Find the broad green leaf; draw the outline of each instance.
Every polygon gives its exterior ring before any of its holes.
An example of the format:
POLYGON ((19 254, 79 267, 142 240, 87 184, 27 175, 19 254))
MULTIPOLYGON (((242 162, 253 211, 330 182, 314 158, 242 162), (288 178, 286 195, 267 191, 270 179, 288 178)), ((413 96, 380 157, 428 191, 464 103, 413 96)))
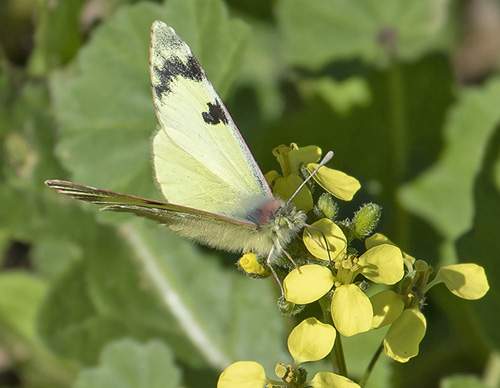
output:
POLYGON ((154 295, 142 283, 140 269, 132 263, 132 258, 125 245, 116 235, 112 228, 99 226, 94 222, 95 233, 84 232, 85 236, 81 241, 83 249, 83 260, 76 262, 54 282, 41 308, 38 324, 40 334, 53 349, 69 358, 88 363, 94 363, 102 347, 109 341, 126 336, 132 336, 142 339, 160 336, 176 346, 178 357, 194 364, 202 362, 195 350, 180 332, 173 315, 161 307, 154 295))
POLYGON ((221 369, 231 362, 241 358, 272 362, 283 352, 281 320, 269 287, 271 283, 255 285, 255 280, 248 279, 232 269, 222 271, 214 255, 202 253, 187 241, 172 235, 168 230, 144 221, 123 226, 120 233, 123 240, 118 239, 109 227, 95 226, 97 232, 83 246, 84 261, 76 264, 60 279, 55 283, 42 309, 40 320, 40 331, 51 346, 67 356, 89 363, 94 362, 100 349, 110 340, 130 336, 140 339, 159 337, 168 342, 178 358, 191 366, 210 365, 221 369))
POLYGON ((119 321, 115 321, 98 316, 86 289, 85 280, 82 275, 84 268, 81 262, 77 262, 61 277, 57 281, 49 292, 41 308, 38 320, 38 330, 44 340, 56 351, 65 357, 77 359, 86 363, 93 363, 101 347, 111 338, 119 338, 126 334, 125 324, 119 321))
MULTIPOLYGON (((286 133, 286 139, 291 139, 299 145, 318 144, 324 151, 331 149, 336 153, 329 166, 360 179, 362 188, 355 200, 355 206, 364 201, 374 201, 386 209, 394 209, 394 193, 400 180, 399 174, 409 179, 434 162, 440 146, 439 132, 445 118, 445 113, 452 100, 452 77, 449 65, 443 56, 432 56, 412 64, 396 65, 384 71, 373 71, 366 76, 366 83, 370 99, 365 106, 356 106, 342 114, 333 110, 322 101, 313 100, 301 109, 295 110, 281 120, 262 129, 260 142, 264 144, 272 144, 279 141, 276 134, 286 133), (403 139, 403 145, 398 144, 398 137, 403 139), (402 147, 403 155, 397 153, 402 147)), ((389 226, 388 234, 396 241, 398 236, 389 232, 397 233, 398 228, 389 226)), ((396 220, 392 217, 386 217, 385 222, 390 223, 396 220)), ((270 166, 272 156, 268 153, 267 161, 270 166)))
POLYGON ((180 379, 180 371, 174 363, 173 355, 169 348, 159 341, 153 341, 143 344, 128 339, 124 339, 109 344, 104 348, 100 357, 98 366, 85 369, 81 372, 73 388, 173 388, 179 387, 180 379))
POLYGON ((488 386, 476 376, 458 375, 459 376, 454 376, 443 379, 440 384, 440 388, 487 388, 488 386))
MULTIPOLYGON (((252 26, 251 34, 247 40, 244 57, 241 63, 241 71, 239 72, 237 80, 239 88, 248 88, 254 91, 258 106, 263 120, 270 120, 275 119, 282 113, 285 106, 285 97, 280 90, 280 82, 285 75, 285 64, 279 50, 281 42, 276 28, 266 23, 254 23, 252 26)), ((232 111, 233 117, 247 115, 244 128, 240 126, 240 130, 248 130, 250 125, 257 125, 260 123, 255 121, 256 110, 254 105, 250 101, 248 94, 244 94, 241 103, 236 102, 232 111)))
POLYGON ((95 31, 89 44, 80 50, 74 73, 65 73, 52 78, 52 89, 55 105, 55 112, 61 128, 61 140, 56 150, 62 162, 73 173, 73 180, 84 183, 137 195, 150 196, 154 193, 159 198, 158 190, 153 185, 151 162, 151 137, 158 125, 153 108, 149 77, 149 51, 150 28, 153 21, 158 18, 173 26, 192 48, 210 78, 223 95, 235 73, 235 66, 247 30, 245 25, 241 22, 228 18, 227 11, 220 0, 174 0, 167 2, 165 6, 146 2, 120 9, 114 17, 95 31))
POLYGON ((281 0, 277 9, 279 25, 282 31, 284 40, 284 53, 289 62, 295 65, 316 70, 335 60, 358 59, 371 63, 380 64, 388 63, 390 57, 394 55, 398 58, 414 60, 438 48, 442 48, 449 38, 447 28, 449 1, 440 1, 428 0, 408 2, 404 0, 373 1, 369 0, 317 0, 313 2, 306 2, 299 0, 281 0))
POLYGON ((19 272, 9 271, 0 275, 0 326, 4 329, 6 328, 16 334, 28 340, 35 340, 34 323, 37 309, 46 288, 44 282, 34 276, 19 272))
POLYGON ((214 255, 203 254, 185 240, 176 237, 146 221, 121 228, 122 235, 136 256, 136 260, 143 269, 143 275, 163 304, 173 315, 190 341, 212 366, 223 368, 232 362, 242 359, 250 359, 265 364, 275 362, 283 353, 283 329, 271 288, 274 284, 270 282, 259 284, 257 288, 254 280, 243 276, 232 268, 222 270, 214 255))
POLYGON ((480 321, 480 326, 488 331, 489 339, 500 348, 500 333, 495 324, 500 318, 500 288, 496 285, 500 284, 500 270, 496 253, 500 251, 500 240, 498 236, 498 221, 500 217, 500 190, 494 182, 494 163, 499 156, 500 144, 498 127, 488 146, 488 150, 482 163, 483 167, 479 175, 475 178, 474 197, 474 217, 471 229, 458 240, 457 245, 458 256, 464 261, 472 261, 484 267, 489 282, 491 287, 485 297, 473 303, 467 311, 480 321))
POLYGON ((399 197, 403 205, 412 212, 423 218, 434 226, 442 236, 450 240, 455 240, 471 226, 474 209, 473 204, 473 194, 474 182, 481 167, 488 142, 500 120, 500 111, 496 103, 500 98, 500 80, 494 79, 483 87, 465 89, 461 94, 457 103, 450 112, 445 127, 445 147, 435 165, 430 168, 410 183, 403 187, 399 197))
POLYGON ((60 66, 64 65, 72 59, 78 50, 82 40, 79 19, 84 0, 55 2, 55 3, 48 0, 40 0, 38 7, 38 22, 36 26, 35 39, 35 47, 30 57, 30 73, 40 76, 46 74, 51 70, 60 66))

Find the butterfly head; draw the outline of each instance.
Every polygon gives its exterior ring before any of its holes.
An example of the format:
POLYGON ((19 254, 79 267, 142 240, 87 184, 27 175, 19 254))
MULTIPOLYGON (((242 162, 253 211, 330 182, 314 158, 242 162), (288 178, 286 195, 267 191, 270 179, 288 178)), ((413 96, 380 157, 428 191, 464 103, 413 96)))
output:
POLYGON ((303 211, 297 210, 295 206, 291 203, 286 203, 279 199, 272 199, 266 198, 252 206, 250 212, 246 215, 245 219, 259 226, 263 230, 268 230, 269 234, 265 233, 269 236, 271 244, 275 246, 284 247, 295 237, 305 225, 307 216, 303 211))

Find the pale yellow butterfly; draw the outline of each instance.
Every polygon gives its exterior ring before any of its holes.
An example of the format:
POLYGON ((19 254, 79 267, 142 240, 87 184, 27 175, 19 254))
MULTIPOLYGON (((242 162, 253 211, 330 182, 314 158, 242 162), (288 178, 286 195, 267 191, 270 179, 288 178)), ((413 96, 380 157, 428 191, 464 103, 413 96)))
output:
POLYGON ((48 180, 45 184, 76 199, 106 206, 102 210, 128 212, 160 222, 176 233, 212 247, 232 252, 253 252, 267 259, 269 263, 274 256, 282 254, 284 249, 306 224, 306 213, 298 210, 290 203, 274 197, 263 175, 223 103, 188 46, 171 27, 160 21, 155 21, 151 28, 150 70, 154 104, 160 127, 153 139, 153 160, 157 181, 168 202, 155 201, 60 180, 48 180))

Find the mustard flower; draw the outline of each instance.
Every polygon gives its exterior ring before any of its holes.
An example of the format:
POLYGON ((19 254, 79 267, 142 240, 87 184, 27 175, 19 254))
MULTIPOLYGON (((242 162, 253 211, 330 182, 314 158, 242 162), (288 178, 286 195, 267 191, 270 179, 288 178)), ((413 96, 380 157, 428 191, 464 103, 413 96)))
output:
POLYGON ((326 218, 322 218, 311 225, 311 227, 305 228, 303 234, 303 243, 311 254, 317 258, 327 261, 333 261, 342 260, 346 252, 347 244, 347 240, 342 230, 332 221, 326 218), (325 246, 327 243, 328 247, 325 246))
POLYGON ((253 253, 246 253, 239 259, 237 264, 243 271, 252 276, 260 278, 264 278, 270 276, 270 271, 262 266, 257 259, 257 255, 253 253))
POLYGON ((359 385, 345 377, 329 372, 318 372, 311 380, 307 381, 307 374, 304 369, 299 366, 303 363, 321 360, 331 352, 336 338, 336 331, 331 325, 323 323, 312 317, 304 320, 291 331, 287 343, 289 351, 294 361, 293 366, 282 363, 278 363, 275 368, 275 372, 280 381, 266 377, 264 369, 260 364, 250 361, 242 361, 231 364, 220 376, 218 382, 217 388, 254 388, 295 386, 321 388, 333 387, 342 388, 359 388, 359 385))
POLYGON ((289 351, 294 361, 294 365, 297 366, 305 362, 316 361, 322 359, 328 355, 333 347, 336 336, 336 330, 330 325, 322 323, 313 317, 306 319, 296 326, 289 335, 287 343, 289 351))
MULTIPOLYGON (((432 281, 428 281, 433 269, 424 260, 416 260, 403 252, 404 262, 408 270, 408 275, 402 283, 403 287, 400 294, 390 290, 383 291, 371 297, 371 301, 374 313, 372 323, 372 328, 376 328, 391 325, 384 339, 383 345, 386 355, 399 362, 404 363, 418 354, 419 345, 425 335, 426 329, 426 319, 420 310, 426 294, 435 284, 444 283, 453 294, 464 299, 473 300, 483 297, 490 288, 483 268, 472 263, 455 264, 441 267, 432 281), (414 289, 420 290, 415 293, 414 289)), ((394 244, 381 234, 377 234, 365 240, 366 246, 370 249, 394 244)))
POLYGON ((334 286, 334 277, 330 269, 324 266, 313 264, 301 266, 300 269, 293 269, 285 278, 283 284, 285 295, 285 299, 296 304, 307 304, 318 300, 328 292, 334 286))
MULTIPOLYGON (((275 171, 271 171, 266 174, 266 180, 272 188, 275 195, 281 198, 287 199, 291 197, 302 183, 304 179, 299 175, 303 165, 313 162, 318 162, 321 157, 321 149, 316 146, 312 146, 298 147, 294 142, 289 146, 281 145, 273 149, 273 154, 277 159, 281 167, 282 175, 275 171)), ((301 210, 308 211, 313 208, 313 201, 311 191, 305 186, 292 201, 297 208, 301 210)))
MULTIPOLYGON (((361 186, 358 180, 340 171, 323 166, 319 169, 317 173, 313 178, 322 188, 337 198, 346 201, 350 201, 361 186)), ((318 167, 318 163, 309 163, 306 167, 309 173, 311 173, 318 167)))
POLYGON ((227 367, 220 375, 217 385, 218 388, 263 388, 269 383, 264 368, 259 363, 252 361, 238 361, 227 367))

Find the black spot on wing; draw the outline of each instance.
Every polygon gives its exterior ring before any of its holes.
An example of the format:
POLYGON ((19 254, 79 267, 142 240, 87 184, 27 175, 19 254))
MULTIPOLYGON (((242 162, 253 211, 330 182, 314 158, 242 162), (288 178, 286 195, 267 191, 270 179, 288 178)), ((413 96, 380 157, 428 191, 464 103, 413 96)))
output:
POLYGON ((202 116, 204 120, 207 124, 215 125, 221 122, 225 124, 228 124, 228 119, 223 109, 219 100, 217 99, 214 105, 212 102, 207 103, 208 108, 208 112, 202 112, 202 116))
POLYGON ((163 63, 160 65, 154 65, 151 67, 152 77, 155 81, 152 85, 155 95, 159 96, 170 93, 171 88, 169 84, 179 77, 189 79, 197 82, 201 82, 205 78, 205 74, 198 61, 194 56, 191 55, 187 57, 187 61, 184 61, 177 56, 172 56, 164 59, 163 63))

